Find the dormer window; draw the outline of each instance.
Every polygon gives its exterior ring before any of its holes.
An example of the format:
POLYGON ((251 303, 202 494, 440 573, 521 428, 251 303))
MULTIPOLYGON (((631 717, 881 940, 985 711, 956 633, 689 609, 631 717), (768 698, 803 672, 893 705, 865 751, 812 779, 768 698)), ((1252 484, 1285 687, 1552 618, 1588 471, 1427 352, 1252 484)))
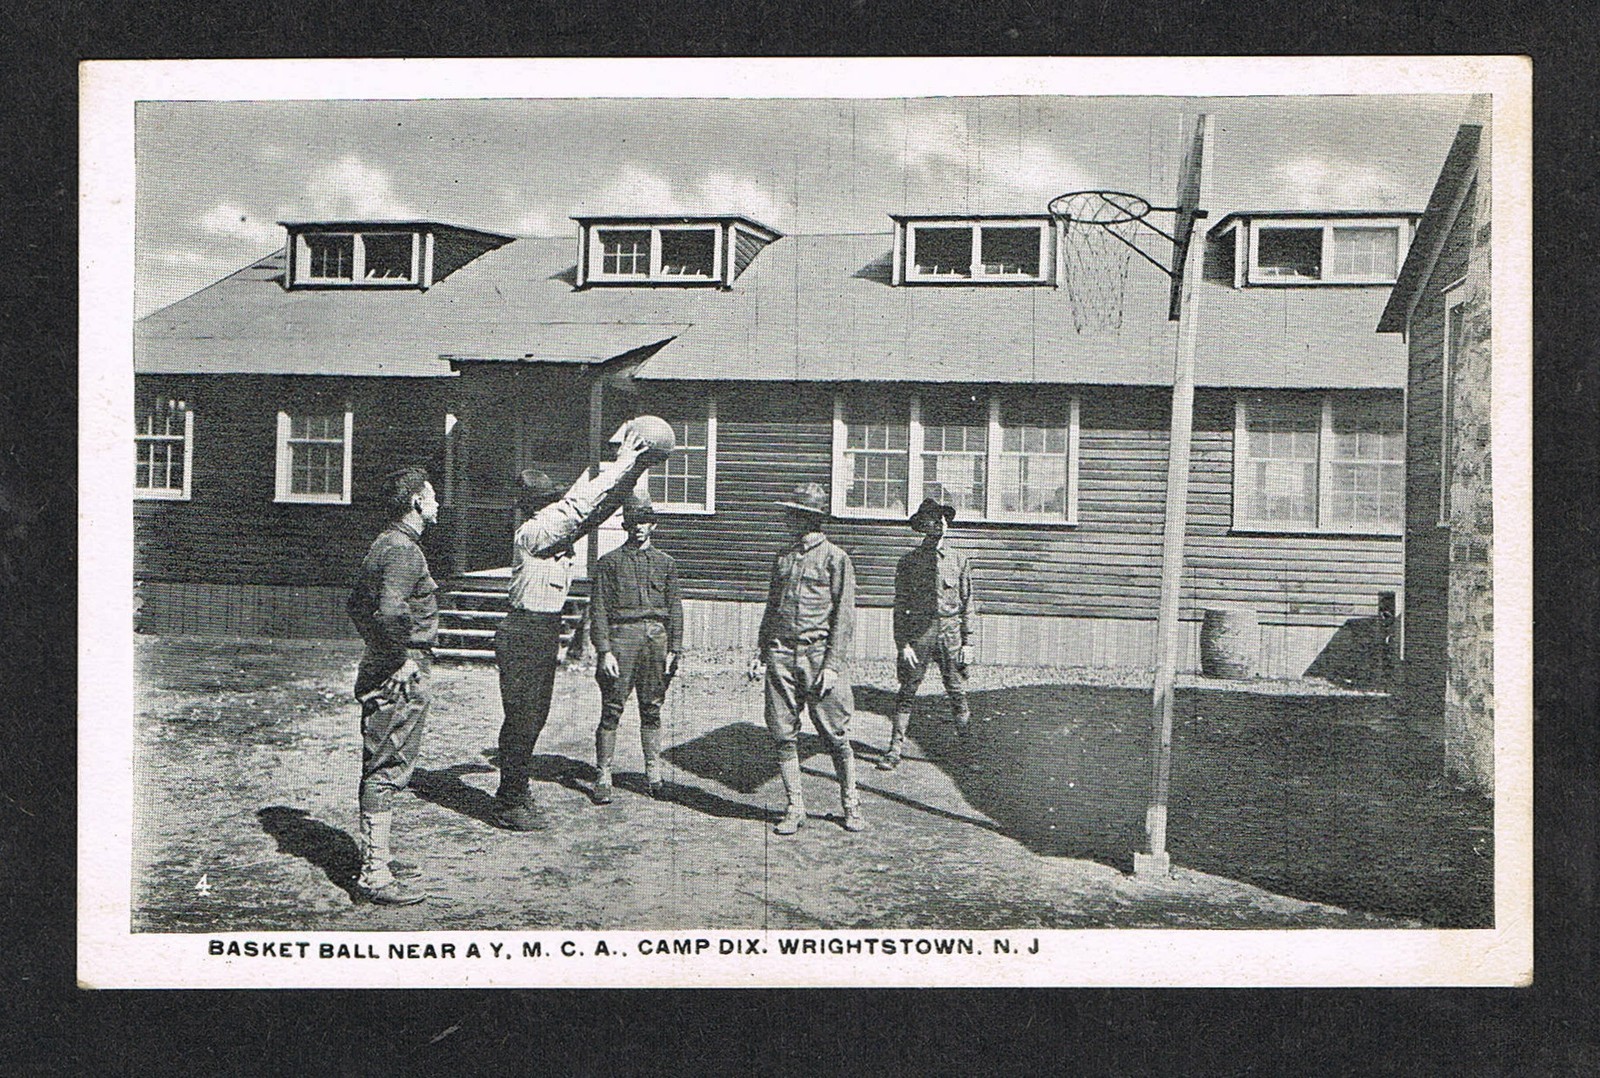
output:
POLYGON ((896 217, 896 283, 961 284, 986 283, 1034 284, 1053 282, 1054 231, 1048 218, 922 218, 896 217))
POLYGON ((1414 217, 1346 214, 1319 218, 1284 214, 1256 215, 1239 214, 1226 217, 1211 234, 1210 243, 1216 254, 1210 263, 1232 277, 1236 288, 1248 285, 1364 284, 1394 284, 1410 238, 1414 217))
POLYGON ((632 218, 579 218, 581 241, 578 287, 606 284, 705 285, 729 287, 762 247, 780 237, 778 233, 743 217, 658 219, 632 218))
POLYGON ((285 285, 291 288, 401 288, 426 289, 482 255, 511 241, 507 236, 433 222, 340 222, 283 222, 288 234, 289 257, 285 285))
POLYGON ((350 232, 300 233, 296 246, 296 282, 310 284, 415 285, 419 279, 422 257, 421 235, 416 232, 350 232))

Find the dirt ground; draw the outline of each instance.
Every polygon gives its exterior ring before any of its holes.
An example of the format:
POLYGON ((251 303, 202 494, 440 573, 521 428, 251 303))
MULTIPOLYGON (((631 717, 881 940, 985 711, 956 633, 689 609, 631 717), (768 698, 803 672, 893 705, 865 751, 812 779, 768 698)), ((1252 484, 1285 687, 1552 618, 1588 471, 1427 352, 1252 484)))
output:
POLYGON ((485 929, 1280 927, 1475 927, 1492 923, 1491 807, 1444 784, 1439 746, 1389 717, 1387 698, 1306 682, 1222 686, 1190 680, 1179 694, 1169 846, 1177 869, 1170 880, 1132 877, 1148 784, 1148 692, 1131 673, 985 667, 972 679, 977 768, 959 760, 934 677, 918 704, 907 763, 891 774, 870 765, 887 740, 894 679, 888 663, 858 667, 854 731, 868 831, 851 835, 840 828, 832 761, 813 734, 802 741, 810 821, 793 839, 770 834, 784 797, 761 716, 761 693, 730 657, 689 657, 665 707, 668 799, 645 797, 633 707, 624 717, 615 803, 597 807, 588 796, 598 696, 590 669, 563 670, 537 760, 535 794, 552 822, 547 832, 511 833, 490 826, 500 701, 492 666, 439 663, 421 767, 395 808, 395 857, 417 864, 431 901, 416 907, 383 910, 358 901, 353 890, 359 729, 350 691, 360 646, 335 642, 136 637, 134 929, 140 931, 485 929))

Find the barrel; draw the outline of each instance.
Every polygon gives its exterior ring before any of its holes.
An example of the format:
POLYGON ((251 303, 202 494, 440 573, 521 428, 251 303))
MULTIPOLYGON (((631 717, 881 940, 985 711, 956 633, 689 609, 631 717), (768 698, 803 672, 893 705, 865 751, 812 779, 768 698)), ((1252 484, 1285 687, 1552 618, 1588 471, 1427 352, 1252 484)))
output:
POLYGON ((1239 607, 1206 609, 1203 614, 1200 638, 1201 671, 1205 677, 1241 679, 1254 677, 1260 642, 1258 616, 1254 609, 1239 607))

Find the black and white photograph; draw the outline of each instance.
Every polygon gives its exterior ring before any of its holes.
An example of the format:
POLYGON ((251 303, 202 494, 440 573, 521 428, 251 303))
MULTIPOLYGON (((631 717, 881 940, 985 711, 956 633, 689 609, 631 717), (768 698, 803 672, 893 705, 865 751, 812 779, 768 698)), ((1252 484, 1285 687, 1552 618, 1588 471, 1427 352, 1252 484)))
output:
POLYGON ((253 61, 85 64, 83 329, 83 578, 110 601, 82 639, 79 980, 92 987, 1015 985, 1519 985, 1532 977, 1529 69, 1509 57, 1413 60, 253 61))

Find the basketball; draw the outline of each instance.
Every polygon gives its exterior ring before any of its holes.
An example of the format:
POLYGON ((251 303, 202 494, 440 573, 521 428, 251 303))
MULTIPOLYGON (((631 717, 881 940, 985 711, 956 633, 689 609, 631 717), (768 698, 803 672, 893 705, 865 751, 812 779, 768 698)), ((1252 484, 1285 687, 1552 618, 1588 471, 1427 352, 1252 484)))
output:
POLYGON ((671 424, 657 416, 646 415, 631 419, 631 427, 649 446, 645 456, 655 460, 664 460, 676 446, 676 440, 671 424))

